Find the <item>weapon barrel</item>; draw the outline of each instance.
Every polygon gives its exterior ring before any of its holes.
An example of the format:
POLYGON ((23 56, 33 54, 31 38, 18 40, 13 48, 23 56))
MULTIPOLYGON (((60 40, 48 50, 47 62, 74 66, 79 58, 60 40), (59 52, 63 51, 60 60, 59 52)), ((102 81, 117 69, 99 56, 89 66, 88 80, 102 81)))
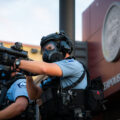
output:
POLYGON ((27 54, 29 53, 26 51, 16 51, 9 48, 3 47, 5 46, 0 46, 0 52, 5 52, 9 54, 21 57, 26 58, 29 56, 27 54))

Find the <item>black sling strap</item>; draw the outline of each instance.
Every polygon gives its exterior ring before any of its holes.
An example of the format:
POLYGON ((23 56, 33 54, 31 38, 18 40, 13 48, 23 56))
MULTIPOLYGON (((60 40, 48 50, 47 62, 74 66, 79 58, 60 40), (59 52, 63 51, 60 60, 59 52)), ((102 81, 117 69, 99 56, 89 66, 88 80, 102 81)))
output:
POLYGON ((85 70, 78 80, 71 85, 68 86, 63 89, 64 90, 66 91, 72 89, 73 88, 84 79, 86 71, 85 73, 85 70))
MULTIPOLYGON (((86 69, 83 63, 79 62, 83 65, 84 71, 83 73, 78 80, 71 85, 68 86, 62 89, 66 91, 72 89, 73 88, 83 80, 85 76, 86 70, 86 69)), ((75 59, 75 57, 74 56, 70 56, 65 59, 75 59)))

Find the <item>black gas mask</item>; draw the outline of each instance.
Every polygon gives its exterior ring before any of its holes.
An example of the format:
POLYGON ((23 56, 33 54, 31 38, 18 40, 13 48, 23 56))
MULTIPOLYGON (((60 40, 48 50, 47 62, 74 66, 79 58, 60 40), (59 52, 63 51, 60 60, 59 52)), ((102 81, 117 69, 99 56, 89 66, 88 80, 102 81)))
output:
POLYGON ((50 63, 62 60, 62 58, 63 60, 65 56, 58 47, 57 43, 53 41, 49 41, 48 44, 47 42, 45 46, 44 44, 43 51, 43 61, 50 63))
POLYGON ((46 36, 43 36, 41 40, 40 45, 42 49, 43 57, 43 61, 51 63, 54 62, 59 61, 65 58, 66 53, 71 54, 73 49, 73 45, 71 40, 70 39, 64 32, 59 32, 61 33, 56 33, 50 34, 46 36), (52 47, 53 48, 49 48, 49 46, 50 43, 51 46, 50 47, 52 47))

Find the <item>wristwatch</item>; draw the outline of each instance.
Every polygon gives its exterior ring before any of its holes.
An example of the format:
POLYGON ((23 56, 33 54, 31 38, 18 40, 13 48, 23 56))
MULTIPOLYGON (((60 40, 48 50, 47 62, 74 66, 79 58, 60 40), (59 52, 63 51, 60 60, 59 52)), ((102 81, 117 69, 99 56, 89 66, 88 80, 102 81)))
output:
POLYGON ((15 62, 16 69, 17 68, 19 68, 20 64, 20 59, 17 59, 15 62))

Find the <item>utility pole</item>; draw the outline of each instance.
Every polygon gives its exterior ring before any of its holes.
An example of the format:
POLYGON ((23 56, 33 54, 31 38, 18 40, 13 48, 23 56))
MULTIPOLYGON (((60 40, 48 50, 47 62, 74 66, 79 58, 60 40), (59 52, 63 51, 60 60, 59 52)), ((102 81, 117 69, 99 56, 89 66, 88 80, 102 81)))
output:
MULTIPOLYGON (((59 0, 59 29, 60 31, 64 31, 69 36, 73 42, 74 45, 75 43, 75 0, 59 0)), ((73 53, 74 55, 74 52, 73 53)))

